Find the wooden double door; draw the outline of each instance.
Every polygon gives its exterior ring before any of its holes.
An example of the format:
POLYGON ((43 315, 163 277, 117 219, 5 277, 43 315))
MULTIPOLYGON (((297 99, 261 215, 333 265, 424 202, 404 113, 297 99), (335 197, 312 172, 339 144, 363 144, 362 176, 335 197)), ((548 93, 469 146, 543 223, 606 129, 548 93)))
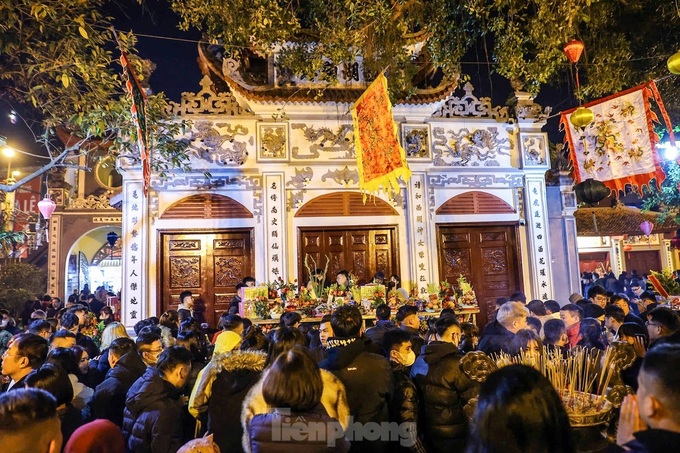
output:
POLYGON ((509 297, 513 292, 522 291, 521 271, 518 248, 517 225, 505 225, 474 226, 438 225, 437 231, 439 262, 439 274, 441 279, 455 285, 458 277, 462 275, 473 285, 480 308, 480 314, 477 318, 478 324, 484 325, 495 308, 495 300, 500 297, 509 297))
POLYGON ((650 271, 662 271, 660 251, 656 250, 636 250, 638 251, 625 252, 626 269, 629 274, 635 269, 639 275, 651 273, 650 271))
POLYGON ((254 276, 253 229, 240 229, 239 230, 200 232, 160 232, 160 281, 158 298, 160 313, 170 309, 176 309, 179 302, 179 295, 184 291, 191 291, 195 300, 195 316, 202 322, 206 322, 214 328, 221 313, 228 310, 229 305, 235 293, 235 287, 245 276, 254 276))
POLYGON ((327 283, 334 283, 337 272, 341 270, 346 270, 354 274, 358 280, 358 284, 363 284, 371 282, 376 272, 382 271, 387 280, 391 274, 399 274, 399 262, 397 226, 376 226, 374 227, 348 227, 300 228, 299 235, 298 281, 305 285, 309 279, 305 266, 305 256, 309 257, 308 262, 312 272, 314 266, 311 262, 316 262, 318 268, 324 269, 326 264, 326 256, 329 260, 327 275, 327 283))

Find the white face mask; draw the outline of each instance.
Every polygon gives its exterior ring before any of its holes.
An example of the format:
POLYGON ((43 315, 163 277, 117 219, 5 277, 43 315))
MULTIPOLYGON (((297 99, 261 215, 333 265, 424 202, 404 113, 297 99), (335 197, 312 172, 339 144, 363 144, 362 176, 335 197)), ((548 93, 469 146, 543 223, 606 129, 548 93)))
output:
POLYGON ((397 352, 398 358, 398 362, 407 367, 412 365, 415 361, 416 357, 415 352, 412 350, 407 353, 405 358, 401 353, 397 352))
POLYGON ((1 322, 0 323, 0 327, 4 328, 5 327, 8 325, 9 320, 3 318, 1 322))

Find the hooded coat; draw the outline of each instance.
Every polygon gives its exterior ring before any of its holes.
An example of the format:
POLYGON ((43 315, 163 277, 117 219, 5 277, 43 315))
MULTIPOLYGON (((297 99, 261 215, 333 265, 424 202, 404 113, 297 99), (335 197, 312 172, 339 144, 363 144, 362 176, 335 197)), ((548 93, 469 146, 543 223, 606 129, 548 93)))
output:
MULTIPOLYGON (((328 343, 328 354, 326 359, 319 364, 320 368, 330 371, 345 385, 350 413, 353 418, 353 422, 361 424, 389 422, 389 415, 388 404, 391 399, 393 390, 393 378, 389 362, 382 356, 365 351, 366 346, 362 338, 356 337, 348 338, 329 338, 328 343)), ((388 446, 387 442, 381 440, 373 441, 352 439, 352 451, 378 453, 387 450, 388 446)))
POLYGON ((139 355, 135 350, 124 355, 116 362, 115 367, 107 372, 106 377, 102 383, 97 386, 86 410, 88 412, 86 416, 87 420, 94 419, 108 419, 119 427, 123 427, 123 416, 126 398, 127 393, 134 383, 143 375, 147 368, 139 355))
POLYGON ((514 336, 514 334, 497 321, 492 321, 484 327, 482 337, 478 345, 477 349, 488 355, 497 354, 501 352, 508 352, 507 348, 514 336))
POLYGON ((429 442, 428 451, 449 453, 463 451, 466 445, 468 428, 468 421, 463 409, 469 400, 478 394, 478 385, 467 377, 461 370, 459 364, 462 356, 455 344, 435 341, 423 347, 421 354, 412 367, 411 374, 421 397, 421 414, 419 432, 423 432, 425 439, 429 442))
POLYGON ((182 445, 181 409, 180 390, 169 382, 164 380, 156 369, 149 367, 139 379, 135 382, 127 393, 126 406, 124 411, 123 432, 126 442, 126 448, 128 452, 141 453, 175 453, 182 445))
MULTIPOLYGON (((350 420, 350 416, 348 403, 344 385, 334 374, 326 370, 320 369, 323 386, 323 390, 321 398, 321 404, 330 418, 335 419, 339 421, 343 429, 347 429, 350 420)), ((250 452, 251 439, 249 437, 249 431, 248 427, 251 420, 254 416, 261 414, 269 414, 272 410, 265 401, 262 392, 263 381, 266 375, 266 370, 258 381, 249 391, 243 403, 243 407, 241 413, 241 423, 244 431, 242 442, 244 451, 250 452)))
POLYGON ((208 432, 213 434, 214 441, 219 447, 221 451, 230 452, 242 451, 242 441, 243 431, 240 420, 242 406, 248 392, 260 379, 266 360, 266 354, 259 351, 245 351, 235 350, 221 354, 216 354, 202 372, 193 390, 189 409, 192 414, 207 414, 207 426, 208 432))

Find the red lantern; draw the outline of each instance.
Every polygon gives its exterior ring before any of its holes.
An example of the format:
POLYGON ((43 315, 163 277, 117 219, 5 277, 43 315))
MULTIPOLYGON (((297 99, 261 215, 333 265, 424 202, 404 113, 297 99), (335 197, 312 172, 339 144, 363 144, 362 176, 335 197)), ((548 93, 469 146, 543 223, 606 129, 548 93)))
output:
POLYGON ((628 253, 627 254, 627 258, 630 259, 630 251, 632 250, 632 246, 630 244, 626 244, 623 248, 624 252, 628 253))
POLYGON ((649 236, 651 233, 653 229, 654 225, 651 221, 647 220, 645 220, 640 224, 640 228, 645 236, 649 236))
POLYGON ((564 45, 563 50, 565 54, 569 60, 572 64, 576 64, 579 60, 584 49, 584 43, 579 40, 573 39, 564 45))

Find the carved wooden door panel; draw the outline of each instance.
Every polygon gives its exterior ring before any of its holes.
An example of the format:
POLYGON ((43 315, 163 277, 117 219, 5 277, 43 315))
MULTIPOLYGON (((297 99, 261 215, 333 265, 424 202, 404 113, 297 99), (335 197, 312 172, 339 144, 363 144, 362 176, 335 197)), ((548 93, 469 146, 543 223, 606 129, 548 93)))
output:
POLYGON ((198 319, 214 327, 221 313, 228 310, 229 304, 235 292, 235 287, 245 276, 254 275, 254 268, 252 244, 252 230, 240 230, 229 232, 199 233, 161 233, 161 265, 159 304, 161 313, 169 309, 176 309, 179 302, 179 294, 187 290, 192 292, 195 300, 194 312, 198 319))
POLYGON ((660 252, 657 250, 641 250, 637 251, 625 252, 626 265, 626 269, 629 273, 633 270, 637 270, 639 275, 648 274, 650 270, 659 271, 661 270, 661 261, 660 252))
POLYGON ((467 226, 438 225, 437 230, 440 278, 454 284, 461 273, 473 285, 480 307, 480 315, 477 319, 479 324, 484 325, 495 308, 495 300, 500 297, 508 297, 514 292, 522 290, 518 243, 515 225, 467 226))
MULTIPOLYGON (((369 282, 377 271, 383 271, 387 277, 393 273, 399 274, 398 245, 396 227, 356 228, 339 227, 319 229, 313 228, 300 229, 299 242, 300 257, 298 265, 299 273, 298 280, 306 284, 308 277, 303 258, 307 255, 315 260, 319 268, 324 269, 327 255, 329 259, 327 278, 329 284, 333 282, 337 272, 344 269, 355 274, 360 284, 369 282)), ((313 265, 310 258, 310 269, 313 265)))

